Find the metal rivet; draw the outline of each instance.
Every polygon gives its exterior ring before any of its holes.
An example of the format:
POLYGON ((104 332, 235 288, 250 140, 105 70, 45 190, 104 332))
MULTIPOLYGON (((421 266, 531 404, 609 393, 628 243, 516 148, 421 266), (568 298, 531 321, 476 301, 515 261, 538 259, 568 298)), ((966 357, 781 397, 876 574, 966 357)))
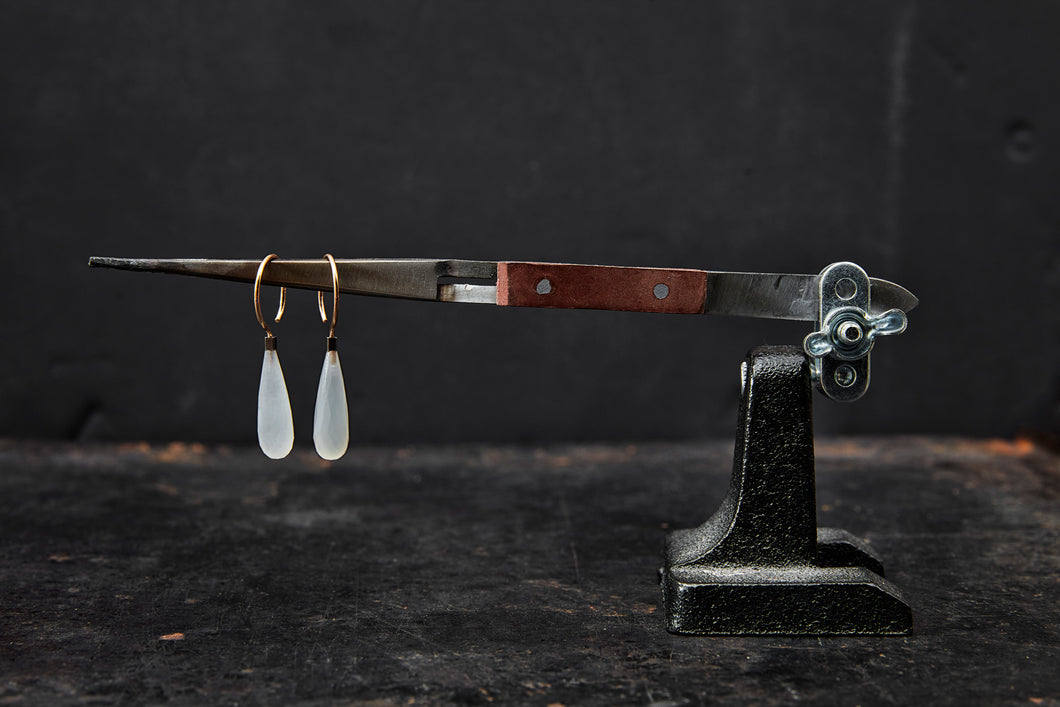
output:
POLYGON ((836 368, 834 375, 835 382, 842 388, 849 388, 857 381, 857 373, 851 366, 844 364, 836 368))
POLYGON ((661 300, 665 299, 669 293, 669 287, 663 283, 659 283, 654 286, 653 291, 654 296, 658 299, 661 300))
POLYGON ((536 292, 541 295, 549 294, 552 290, 550 279, 544 278, 537 283, 536 288, 536 292))
POLYGON ((858 290, 857 283, 853 280, 849 278, 842 278, 836 282, 835 289, 835 293, 838 298, 844 301, 850 300, 856 295, 858 290))

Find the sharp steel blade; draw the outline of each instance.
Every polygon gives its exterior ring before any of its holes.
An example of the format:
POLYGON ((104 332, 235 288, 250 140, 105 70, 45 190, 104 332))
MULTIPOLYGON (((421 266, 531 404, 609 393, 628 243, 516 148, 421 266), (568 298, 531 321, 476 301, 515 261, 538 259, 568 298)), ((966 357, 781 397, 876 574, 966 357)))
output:
MULTIPOLYGON (((336 259, 340 289, 343 293, 426 300, 449 299, 443 295, 454 288, 439 284, 439 278, 496 279, 496 263, 480 261, 416 259, 336 259)), ((89 266, 135 271, 178 274, 253 283, 260 261, 256 260, 184 259, 147 259, 91 257, 89 266)), ((262 284, 304 289, 331 291, 333 285, 330 264, 325 260, 285 260, 275 259, 268 264, 262 278, 262 284)), ((481 301, 481 299, 465 300, 458 295, 453 296, 454 301, 481 301)))
MULTIPOLYGON (((712 272, 708 274, 704 313, 787 320, 816 321, 818 317, 819 275, 763 273, 712 272)), ((895 308, 908 312, 917 306, 918 300, 909 291, 889 281, 872 278, 870 313, 876 315, 895 308)))
MULTIPOLYGON (((495 283, 497 278, 497 262, 487 261, 414 259, 336 259, 340 288, 343 293, 412 299, 497 304, 497 287, 493 284, 477 284, 458 281, 476 280, 495 283), (445 277, 459 282, 446 283, 445 277)), ((818 275, 698 271, 706 274, 706 292, 702 313, 789 320, 816 321, 818 316, 818 275)), ((182 259, 145 259, 92 257, 89 266, 136 271, 169 273, 253 283, 260 260, 182 259)), ((262 278, 262 284, 326 291, 333 287, 329 262, 322 259, 306 260, 277 260, 270 261, 262 278)), ((895 307, 907 312, 918 306, 917 298, 900 286, 888 281, 872 278, 870 314, 878 314, 895 307)))

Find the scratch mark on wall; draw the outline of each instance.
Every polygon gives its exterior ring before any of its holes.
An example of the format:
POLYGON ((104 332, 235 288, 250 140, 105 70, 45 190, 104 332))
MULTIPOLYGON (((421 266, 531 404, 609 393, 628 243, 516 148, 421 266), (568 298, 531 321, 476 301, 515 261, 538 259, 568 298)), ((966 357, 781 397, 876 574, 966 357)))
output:
MULTIPOLYGON (((917 11, 916 3, 911 2, 903 7, 898 18, 890 54, 890 82, 886 128, 888 141, 884 213, 885 220, 886 252, 889 261, 893 261, 901 239, 901 209, 907 116, 909 104, 909 65, 914 36, 914 29, 917 11)), ((888 268, 896 264, 888 261, 888 268)))

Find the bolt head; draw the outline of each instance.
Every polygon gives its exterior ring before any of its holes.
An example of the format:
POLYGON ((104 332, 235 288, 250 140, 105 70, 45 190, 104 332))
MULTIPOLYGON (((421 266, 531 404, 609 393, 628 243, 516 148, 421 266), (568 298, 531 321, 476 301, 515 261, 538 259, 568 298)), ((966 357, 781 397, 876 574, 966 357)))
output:
POLYGON ((858 323, 851 321, 843 323, 839 328, 838 333, 840 337, 844 342, 852 344, 861 340, 864 335, 862 328, 858 323))

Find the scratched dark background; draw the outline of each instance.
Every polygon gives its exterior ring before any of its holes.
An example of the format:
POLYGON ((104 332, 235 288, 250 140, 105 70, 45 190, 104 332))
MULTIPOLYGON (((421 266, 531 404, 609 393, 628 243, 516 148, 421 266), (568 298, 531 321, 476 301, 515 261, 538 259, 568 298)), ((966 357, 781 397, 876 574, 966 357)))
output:
MULTIPOLYGON (((1057 429, 1060 274, 1060 7, 1051 2, 658 2, 534 3, 62 2, 3 0, 0 4, 0 252, 3 263, 0 436, 105 440, 194 440, 253 444, 261 339, 247 285, 87 269, 89 255, 256 258, 273 251, 291 257, 443 257, 564 261, 812 273, 847 258, 921 296, 907 334, 881 342, 873 358, 873 390, 855 406, 818 403, 819 432, 1003 435, 1057 429)), ((345 298, 338 323, 355 444, 457 441, 625 440, 730 437, 734 429, 739 361, 752 345, 801 341, 806 325, 717 318, 520 310, 345 298)), ((292 293, 288 318, 278 329, 300 446, 307 445, 324 335, 310 294, 292 293)))

